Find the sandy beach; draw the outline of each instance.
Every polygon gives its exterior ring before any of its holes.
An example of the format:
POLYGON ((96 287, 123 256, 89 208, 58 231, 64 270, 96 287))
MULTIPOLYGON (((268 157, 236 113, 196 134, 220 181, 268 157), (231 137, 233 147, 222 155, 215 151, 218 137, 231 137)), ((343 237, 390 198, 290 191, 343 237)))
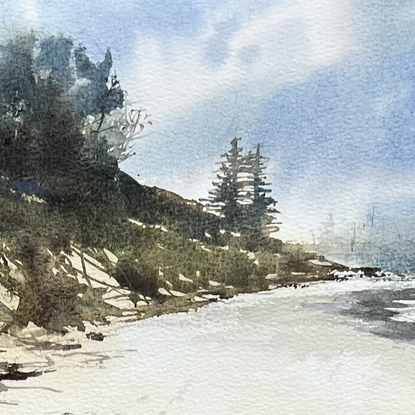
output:
POLYGON ((63 358, 59 371, 21 382, 5 381, 0 394, 0 410, 11 415, 41 414, 106 415, 156 414, 160 415, 207 414, 276 414, 283 415, 336 414, 349 415, 394 413, 400 415, 413 414, 415 406, 415 345, 395 341, 356 329, 357 318, 324 312, 324 305, 333 303, 340 294, 358 290, 378 288, 387 289, 413 288, 415 283, 365 280, 341 282, 325 282, 312 284, 306 289, 285 288, 263 293, 241 295, 226 301, 211 304, 197 311, 153 318, 128 325, 105 341, 93 343, 96 350, 75 351, 63 358), (79 355, 87 353, 88 364, 79 364, 79 355), (92 359, 97 352, 102 358, 92 359))

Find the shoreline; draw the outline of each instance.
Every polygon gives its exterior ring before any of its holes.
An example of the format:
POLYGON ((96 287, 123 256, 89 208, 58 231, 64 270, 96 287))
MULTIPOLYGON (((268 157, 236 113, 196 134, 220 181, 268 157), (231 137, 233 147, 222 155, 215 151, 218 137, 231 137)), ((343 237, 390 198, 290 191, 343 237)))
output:
MULTIPOLYGON (((107 315, 107 322, 97 322, 93 323, 85 321, 85 331, 69 327, 67 333, 63 334, 54 333, 30 323, 24 328, 16 329, 11 332, 0 334, 0 362, 7 363, 16 363, 26 370, 35 370, 47 364, 48 368, 58 367, 58 360, 65 357, 65 353, 82 353, 86 350, 93 348, 103 352, 107 351, 108 339, 119 334, 119 332, 132 324, 157 317, 180 314, 186 314, 191 311, 197 311, 211 304, 215 304, 222 300, 231 300, 243 295, 270 293, 277 289, 306 283, 320 283, 335 280, 332 278, 322 279, 318 277, 279 285, 270 285, 267 290, 242 290, 229 295, 224 295, 215 290, 210 291, 206 294, 215 296, 216 298, 207 298, 199 302, 191 302, 189 298, 182 298, 174 297, 161 304, 155 304, 137 308, 138 313, 133 316, 121 316, 107 315), (55 362, 50 358, 45 360, 43 365, 38 363, 34 364, 28 357, 34 355, 38 357, 42 353, 47 353, 58 358, 55 362), (103 341, 98 341, 88 338, 88 333, 96 333, 103 336, 103 341), (15 361, 18 356, 22 359, 15 361), (10 357, 4 361, 2 357, 6 358, 10 357)), ((45 369, 44 373, 57 370, 57 369, 45 369)), ((196 293, 190 293, 190 297, 196 293)))
MULTIPOLYGON (((53 333, 30 322, 27 327, 14 329, 6 333, 0 333, 0 363, 7 364, 17 364, 21 366, 23 372, 35 370, 39 370, 43 374, 57 370, 62 366, 65 355, 110 353, 115 343, 111 341, 119 332, 133 323, 167 315, 188 313, 190 311, 194 311, 221 300, 228 300, 246 294, 257 294, 263 292, 271 292, 276 289, 289 285, 328 281, 335 279, 329 276, 325 279, 317 278, 298 279, 276 286, 272 285, 266 290, 233 290, 233 294, 225 293, 218 289, 207 290, 202 294, 216 297, 214 298, 203 298, 204 301, 192 302, 191 298, 199 292, 187 294, 185 298, 175 297, 170 297, 163 303, 137 307, 137 315, 123 316, 107 315, 107 322, 97 322, 93 323, 85 321, 85 332, 73 327, 68 327, 68 333, 62 334, 53 333), (96 333, 103 336, 103 341, 98 341, 88 338, 88 333, 96 333)), ((81 360, 80 364, 86 363, 81 360)))
MULTIPOLYGON (((118 327, 116 335, 107 338, 114 348, 122 344, 122 354, 104 360, 79 364, 73 356, 65 356, 63 369, 39 378, 31 378, 24 383, 25 389, 43 387, 28 400, 26 392, 13 388, 17 384, 7 380, 5 387, 10 388, 0 399, 16 410, 10 414, 21 414, 38 402, 40 413, 70 413, 81 415, 95 412, 101 415, 128 415, 138 405, 143 413, 168 413, 175 415, 198 412, 203 415, 215 412, 226 415, 255 413, 262 414, 278 413, 284 415, 313 413, 332 414, 340 407, 343 414, 360 415, 362 409, 378 408, 373 413, 383 413, 385 402, 377 404, 380 389, 387 398, 386 407, 394 405, 393 390, 411 382, 412 375, 399 369, 399 362, 410 362, 415 353, 413 345, 397 342, 357 330, 354 318, 322 312, 319 305, 335 301, 339 294, 378 287, 384 289, 415 288, 415 281, 393 281, 359 278, 346 281, 314 281, 306 291, 292 287, 272 290, 251 295, 245 294, 216 303, 200 312, 165 314, 159 319, 149 319, 143 324, 127 324, 118 327), (222 399, 199 399, 207 389, 213 398, 222 390, 226 392, 222 399), (394 387, 390 389, 390 379, 381 374, 394 374, 394 387), (350 396, 355 396, 356 406, 350 402, 350 396), (261 406, 258 410, 258 396, 261 396, 261 406), (128 388, 116 387, 127 384, 128 388)), ((396 414, 403 415, 407 409, 399 407, 396 414)), ((105 342, 94 342, 95 348, 105 346, 105 342)), ((415 405, 415 399, 411 394, 410 404, 415 405)))
MULTIPOLYGON (((231 294, 220 289, 205 290, 203 294, 210 297, 197 302, 191 300, 196 293, 188 293, 185 298, 171 296, 161 304, 154 304, 135 308, 138 314, 121 316, 107 315, 107 322, 97 322, 93 323, 85 321, 85 332, 69 326, 67 334, 52 333, 31 323, 27 327, 0 334, 0 361, 4 364, 20 364, 24 371, 38 370, 45 374, 50 371, 59 370, 64 364, 65 356, 81 356, 95 355, 99 360, 99 355, 109 354, 117 357, 119 352, 116 339, 120 331, 134 323, 156 317, 175 314, 183 314, 203 308, 207 305, 237 298, 243 295, 270 293, 283 288, 293 288, 299 291, 310 287, 310 283, 314 285, 336 280, 340 282, 363 278, 366 280, 371 278, 361 275, 352 277, 336 276, 330 273, 324 278, 314 276, 306 278, 297 276, 292 280, 285 279, 279 284, 270 284, 267 290, 234 290, 231 294), (89 335, 93 333, 101 337, 100 341, 89 335)), ((79 364, 85 364, 86 359, 80 359, 79 364)))

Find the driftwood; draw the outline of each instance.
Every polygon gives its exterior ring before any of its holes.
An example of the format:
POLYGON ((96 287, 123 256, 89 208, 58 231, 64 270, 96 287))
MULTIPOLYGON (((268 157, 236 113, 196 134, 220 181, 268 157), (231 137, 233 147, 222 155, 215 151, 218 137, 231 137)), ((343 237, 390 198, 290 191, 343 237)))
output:
POLYGON ((36 377, 42 375, 43 372, 36 371, 24 372, 20 371, 20 367, 21 369, 22 365, 14 363, 12 364, 5 363, 4 366, 3 370, 0 374, 0 381, 5 380, 25 380, 30 377, 36 377))

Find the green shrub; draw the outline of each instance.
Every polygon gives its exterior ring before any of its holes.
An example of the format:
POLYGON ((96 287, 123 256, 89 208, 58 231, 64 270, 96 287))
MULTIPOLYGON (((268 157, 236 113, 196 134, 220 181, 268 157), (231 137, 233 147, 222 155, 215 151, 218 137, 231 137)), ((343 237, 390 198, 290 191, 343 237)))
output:
POLYGON ((153 297, 158 295, 159 284, 158 279, 157 270, 150 268, 145 263, 124 259, 119 261, 115 270, 113 277, 118 281, 120 285, 126 287, 143 295, 153 297))
POLYGON ((54 263, 50 257, 39 244, 39 241, 25 237, 19 243, 19 257, 24 266, 24 282, 20 285, 18 294, 20 298, 19 306, 17 310, 17 314, 20 321, 24 325, 31 321, 37 325, 43 327, 56 331, 61 331, 64 327, 69 325, 82 327, 79 304, 80 298, 77 296, 81 289, 78 283, 74 280, 64 276, 59 273, 55 275, 52 271, 54 263))

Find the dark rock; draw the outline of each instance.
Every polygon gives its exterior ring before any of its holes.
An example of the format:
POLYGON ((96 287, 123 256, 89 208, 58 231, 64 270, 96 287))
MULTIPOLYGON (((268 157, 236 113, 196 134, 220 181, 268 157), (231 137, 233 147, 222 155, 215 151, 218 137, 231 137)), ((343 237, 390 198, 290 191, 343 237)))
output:
POLYGON ((87 334, 86 333, 86 337, 91 340, 98 341, 103 341, 105 337, 102 333, 99 333, 91 332, 87 334))

